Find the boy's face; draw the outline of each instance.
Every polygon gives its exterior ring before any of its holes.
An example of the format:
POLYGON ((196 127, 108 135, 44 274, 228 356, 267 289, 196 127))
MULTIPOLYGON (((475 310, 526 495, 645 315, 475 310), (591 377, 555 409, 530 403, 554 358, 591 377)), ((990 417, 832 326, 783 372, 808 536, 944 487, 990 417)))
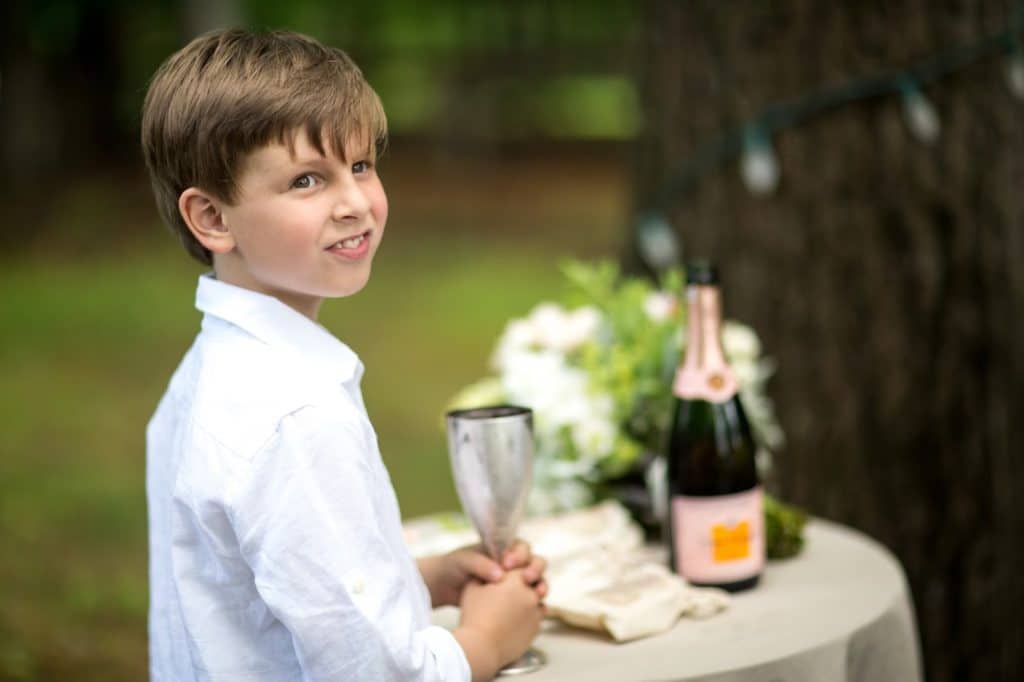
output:
POLYGON ((315 320, 322 299, 352 295, 362 289, 369 279, 372 260, 383 236, 388 210, 387 200, 373 160, 367 156, 366 146, 352 141, 346 149, 347 163, 331 152, 322 157, 303 132, 296 136, 293 156, 286 145, 272 144, 253 152, 244 162, 236 204, 222 206, 223 223, 233 238, 235 248, 214 258, 218 279, 274 296, 315 320))

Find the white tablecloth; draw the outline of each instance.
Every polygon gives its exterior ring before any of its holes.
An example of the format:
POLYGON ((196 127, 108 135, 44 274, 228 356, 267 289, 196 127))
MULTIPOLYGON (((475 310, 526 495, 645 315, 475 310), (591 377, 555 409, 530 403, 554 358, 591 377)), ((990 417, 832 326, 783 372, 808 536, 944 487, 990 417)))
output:
MULTIPOLYGON (((807 547, 798 558, 769 563, 758 588, 735 595, 728 610, 706 620, 681 619, 673 629, 663 634, 619 645, 605 637, 549 621, 535 643, 550 659, 545 669, 519 678, 524 682, 624 682, 638 680, 705 680, 715 682, 743 682, 919 681, 923 678, 913 610, 902 568, 887 550, 863 534, 834 523, 813 519, 806 528, 807 547)), ((456 608, 435 610, 434 622, 453 628, 459 619, 456 608)))

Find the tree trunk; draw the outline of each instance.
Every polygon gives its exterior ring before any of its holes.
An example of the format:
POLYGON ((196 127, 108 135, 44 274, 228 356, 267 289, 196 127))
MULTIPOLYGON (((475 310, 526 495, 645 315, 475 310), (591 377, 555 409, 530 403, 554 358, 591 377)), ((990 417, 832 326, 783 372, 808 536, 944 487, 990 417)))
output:
POLYGON ((52 186, 40 187, 72 171, 125 155, 123 137, 118 134, 121 49, 119 9, 115 3, 93 1, 67 5, 65 23, 52 19, 60 13, 47 4, 7 3, 0 10, 0 66, 3 90, 0 99, 0 160, 8 184, 1 190, 13 196, 33 196, 54 191, 52 186))
MULTIPOLYGON (((853 102, 781 133, 775 139, 782 184, 768 199, 750 195, 734 162, 704 175, 692 189, 673 198, 670 214, 688 256, 710 256, 722 264, 727 315, 754 325, 780 369, 770 388, 789 442, 775 457, 777 492, 814 513, 856 526, 887 545, 901 559, 913 591, 928 680, 1024 679, 1023 583, 1016 576, 1024 559, 1021 452, 1024 441, 1024 234, 1024 104, 1008 94, 1001 57, 981 61, 925 88, 941 117, 942 133, 932 146, 919 141, 907 130, 898 96, 853 102)), ((656 0, 649 5, 644 92, 648 126, 638 154, 638 209, 670 176, 672 169, 710 139, 756 116, 766 106, 847 81, 913 65, 922 59, 1008 28, 1008 3, 952 1, 719 3, 656 0)))
MULTIPOLYGON (((4 3, 0 8, 0 107, 0 164, 7 185, 24 179, 35 181, 58 167, 60 156, 59 123, 58 90, 46 76, 44 61, 35 52, 28 49, 29 36, 25 28, 28 24, 27 9, 23 3, 4 3)), ((0 189, 0 195, 6 194, 9 190, 7 187, 0 189)))

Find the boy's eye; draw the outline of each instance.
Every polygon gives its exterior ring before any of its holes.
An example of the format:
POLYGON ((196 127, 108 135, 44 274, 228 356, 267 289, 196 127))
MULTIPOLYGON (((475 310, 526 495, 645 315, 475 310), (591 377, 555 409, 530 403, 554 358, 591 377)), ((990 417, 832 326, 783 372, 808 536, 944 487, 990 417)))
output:
POLYGON ((359 161, 353 164, 352 169, 352 173, 358 174, 366 172, 370 170, 371 166, 370 162, 363 160, 364 161, 359 161))
POLYGON ((292 186, 293 188, 304 189, 313 187, 317 181, 314 175, 308 173, 298 177, 293 181, 292 186))

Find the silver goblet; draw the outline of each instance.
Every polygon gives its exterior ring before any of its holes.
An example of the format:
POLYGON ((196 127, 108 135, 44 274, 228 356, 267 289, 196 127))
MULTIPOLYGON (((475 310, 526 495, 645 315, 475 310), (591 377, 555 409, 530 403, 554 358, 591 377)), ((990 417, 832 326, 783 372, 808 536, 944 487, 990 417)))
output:
MULTIPOLYGON (((464 510, 480 534, 484 548, 493 559, 500 562, 502 555, 513 543, 531 486, 534 451, 532 412, 529 408, 506 405, 450 411, 446 415, 449 451, 455 486, 464 510)), ((545 655, 531 647, 516 661, 500 671, 501 676, 536 671, 546 663, 545 655)))

